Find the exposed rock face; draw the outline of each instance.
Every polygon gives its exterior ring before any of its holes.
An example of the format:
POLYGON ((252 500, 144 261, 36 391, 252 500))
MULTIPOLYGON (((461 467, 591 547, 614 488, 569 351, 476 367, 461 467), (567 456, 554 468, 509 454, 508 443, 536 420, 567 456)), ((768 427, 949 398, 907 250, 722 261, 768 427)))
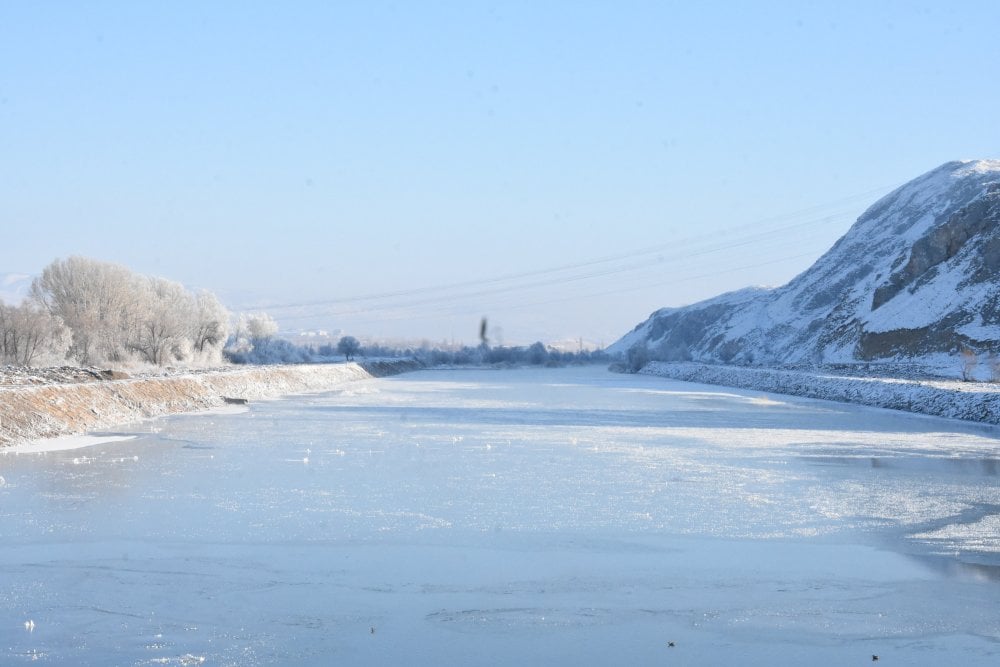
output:
POLYGON ((624 352, 636 345, 644 346, 651 358, 749 364, 791 364, 846 363, 955 353, 964 346, 980 352, 1000 352, 1000 161, 949 162, 892 192, 869 208, 843 237, 809 269, 784 286, 771 290, 742 290, 682 308, 658 310, 609 349, 613 352, 624 352))
MULTIPOLYGON (((981 283, 995 274, 1000 256, 1000 239, 997 235, 1000 212, 1000 183, 988 185, 985 194, 954 214, 944 223, 931 229, 914 243, 902 268, 893 273, 886 283, 876 288, 872 304, 873 311, 906 288, 913 287, 918 279, 934 277, 928 272, 959 254, 973 238, 978 242, 971 251, 978 256, 977 276, 969 278, 981 283)), ((903 262, 905 258, 901 256, 894 264, 903 262)))

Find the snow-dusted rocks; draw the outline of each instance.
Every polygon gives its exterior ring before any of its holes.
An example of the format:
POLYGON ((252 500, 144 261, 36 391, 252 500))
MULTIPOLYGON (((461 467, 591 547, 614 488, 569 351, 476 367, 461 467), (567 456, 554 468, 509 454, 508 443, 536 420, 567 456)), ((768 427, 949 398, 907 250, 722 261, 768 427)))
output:
POLYGON ((917 178, 873 204, 828 252, 806 271, 780 288, 741 290, 685 307, 659 310, 608 349, 625 354, 631 347, 652 359, 671 361, 689 360, 754 365, 850 363, 907 359, 920 362, 969 349, 981 354, 1000 353, 1000 160, 949 162, 917 178))
POLYGON ((939 381, 893 378, 845 376, 815 372, 739 367, 714 364, 650 362, 640 373, 678 380, 842 402, 1000 425, 1000 387, 955 381, 939 381))

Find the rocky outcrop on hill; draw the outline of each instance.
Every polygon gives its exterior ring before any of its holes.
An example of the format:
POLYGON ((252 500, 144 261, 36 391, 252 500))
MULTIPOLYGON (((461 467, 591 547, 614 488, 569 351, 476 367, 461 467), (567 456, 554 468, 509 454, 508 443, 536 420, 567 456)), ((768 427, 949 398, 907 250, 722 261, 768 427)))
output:
POLYGON ((919 359, 937 355, 957 355, 962 348, 985 354, 1000 354, 1000 160, 949 162, 897 189, 869 208, 840 240, 809 269, 781 288, 742 290, 689 306, 659 310, 608 349, 612 352, 668 361, 687 360, 745 365, 809 365, 919 359))
MULTIPOLYGON (((0 386, 0 447, 16 443, 108 428, 152 417, 210 409, 224 405, 227 399, 256 400, 300 393, 328 391, 345 382, 400 373, 421 368, 420 364, 412 360, 392 360, 357 363, 244 367, 164 376, 116 379, 111 375, 95 378, 89 369, 77 369, 80 373, 69 373, 70 380, 56 383, 25 382, 0 386)), ((26 373, 35 378, 45 377, 47 371, 32 369, 26 373)))

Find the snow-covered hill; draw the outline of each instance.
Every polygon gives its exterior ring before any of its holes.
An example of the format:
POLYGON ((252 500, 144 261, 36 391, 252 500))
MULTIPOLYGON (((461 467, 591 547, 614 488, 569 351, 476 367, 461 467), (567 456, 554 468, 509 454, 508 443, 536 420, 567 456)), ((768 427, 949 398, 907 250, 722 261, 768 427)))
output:
POLYGON ((872 205, 825 255, 789 283, 776 289, 745 289, 684 307, 659 310, 608 349, 615 354, 645 348, 649 358, 669 361, 686 360, 758 365, 848 363, 906 359, 939 359, 968 348, 980 353, 1000 352, 1000 160, 949 162, 904 185, 872 205))

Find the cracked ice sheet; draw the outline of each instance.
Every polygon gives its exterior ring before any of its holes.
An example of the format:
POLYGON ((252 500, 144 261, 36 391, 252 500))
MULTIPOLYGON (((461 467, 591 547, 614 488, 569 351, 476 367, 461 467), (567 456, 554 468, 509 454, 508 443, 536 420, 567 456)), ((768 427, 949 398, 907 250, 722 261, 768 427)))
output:
POLYGON ((88 452, 0 458, 0 519, 5 547, 0 552, 0 645, 4 662, 27 662, 40 653, 55 664, 171 664, 204 657, 207 664, 505 664, 520 662, 746 664, 848 664, 878 653, 901 664, 994 664, 998 637, 996 555, 977 551, 997 490, 990 455, 996 430, 817 401, 762 400, 760 395, 586 369, 427 372, 374 381, 370 391, 339 392, 252 405, 245 414, 175 417, 157 422, 155 432, 88 452), (947 556, 929 539, 949 525, 969 526, 970 548, 947 556))

